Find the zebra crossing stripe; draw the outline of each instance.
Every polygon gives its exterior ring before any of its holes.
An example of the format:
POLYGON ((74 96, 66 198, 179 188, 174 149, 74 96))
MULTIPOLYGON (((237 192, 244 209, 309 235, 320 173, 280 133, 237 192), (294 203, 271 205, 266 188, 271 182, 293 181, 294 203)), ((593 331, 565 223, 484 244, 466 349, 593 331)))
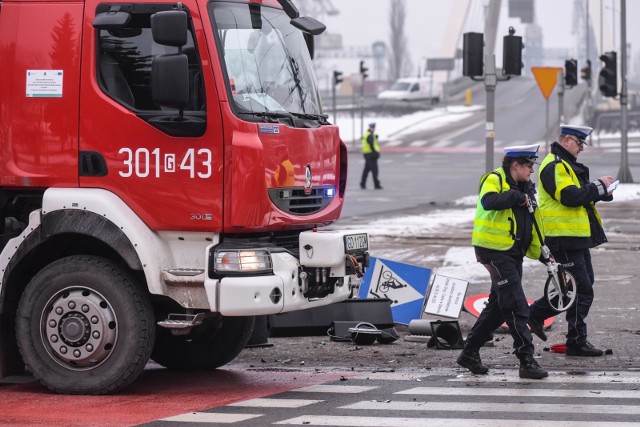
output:
POLYGON ((441 141, 436 141, 435 143, 430 146, 439 148, 446 147, 452 144, 455 141, 449 140, 439 140, 441 141))
POLYGON ((315 404, 324 401, 322 400, 291 399, 262 398, 256 398, 230 404, 227 406, 244 407, 256 407, 279 408, 297 408, 315 404))
MULTIPOLYGON (((609 373, 591 373, 584 375, 572 375, 556 372, 550 373, 549 377, 544 379, 544 383, 580 383, 607 384, 611 383, 632 384, 640 384, 640 377, 626 373, 624 377, 609 373)), ((455 378, 448 379, 447 382, 462 382, 501 383, 530 383, 540 384, 539 380, 528 380, 519 378, 516 372, 511 372, 500 376, 492 375, 480 377, 470 374, 462 374, 455 378)))
POLYGON ((483 402, 479 403, 473 402, 440 402, 372 401, 361 401, 356 403, 340 407, 340 409, 397 411, 430 411, 467 412, 471 411, 484 412, 505 412, 528 413, 573 413, 607 415, 640 415, 640 407, 633 405, 601 405, 567 404, 563 403, 553 404, 522 402, 503 403, 483 402))
POLYGON ((159 421, 178 422, 211 423, 230 424, 244 421, 263 416, 263 414, 217 413, 192 412, 190 413, 183 414, 162 419, 159 421))
POLYGON ((570 421, 508 420, 475 418, 471 419, 455 418, 414 418, 390 417, 333 416, 306 415, 273 423, 277 425, 301 425, 351 427, 395 427, 399 426, 406 427, 472 427, 476 426, 509 427, 516 425, 520 427, 569 427, 618 427, 637 427, 637 423, 631 422, 604 422, 600 421, 596 423, 589 421, 584 422, 578 421, 570 421))
POLYGON ((417 140, 419 141, 414 141, 409 144, 409 146, 414 147, 420 147, 425 145, 429 142, 425 140, 417 140))
POLYGON ((495 396, 541 397, 591 398, 640 399, 640 390, 563 390, 541 389, 507 389, 485 388, 474 387, 473 389, 454 387, 416 387, 411 389, 400 391, 393 394, 422 395, 427 395, 466 396, 470 395, 495 396))
POLYGON ((401 140, 390 140, 392 141, 388 141, 383 145, 386 147, 398 146, 402 144, 404 142, 401 140))
POLYGON ((431 375, 428 374, 410 373, 394 372, 368 372, 351 377, 352 379, 385 380, 399 381, 412 380, 420 380, 431 375))
POLYGON ((291 391, 298 392, 327 393, 337 393, 354 394, 361 393, 379 388, 375 386, 359 386, 337 385, 333 385, 328 384, 324 385, 314 385, 297 389, 291 391))

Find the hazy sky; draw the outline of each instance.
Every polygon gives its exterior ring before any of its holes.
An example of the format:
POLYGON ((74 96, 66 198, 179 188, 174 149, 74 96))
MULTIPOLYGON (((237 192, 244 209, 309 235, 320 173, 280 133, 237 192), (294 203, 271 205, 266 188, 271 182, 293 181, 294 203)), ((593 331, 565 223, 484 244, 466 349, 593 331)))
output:
MULTIPOLYGON (((388 14, 391 0, 332 0, 333 5, 341 12, 336 16, 324 16, 323 20, 330 32, 342 33, 344 46, 370 46, 373 41, 380 40, 389 42, 388 14)), ((414 65, 421 62, 424 58, 442 57, 440 49, 452 13, 464 13, 464 10, 455 11, 453 6, 462 4, 456 0, 406 0, 407 15, 406 32, 414 65)), ((574 44, 573 25, 573 8, 574 0, 536 0, 536 21, 542 28, 544 36, 544 47, 570 47, 574 44)), ((632 52, 640 55, 640 28, 631 17, 640 17, 640 0, 627 0, 627 42, 631 44, 632 52)), ((611 29, 612 23, 611 6, 615 9, 616 50, 620 53, 620 17, 619 12, 620 0, 603 0, 605 25, 611 29)), ((481 5, 488 1, 474 0, 475 5, 471 10, 469 21, 463 31, 484 32, 484 20, 481 5)), ((507 34, 509 25, 514 26, 517 35, 524 35, 524 25, 518 20, 507 18, 508 0, 502 0, 502 17, 498 31, 499 38, 507 34)), ((599 5, 599 0, 583 0, 595 3, 599 5)), ((633 67, 633 59, 629 59, 629 67, 633 67)), ((611 42, 611 33, 607 36, 611 42)))

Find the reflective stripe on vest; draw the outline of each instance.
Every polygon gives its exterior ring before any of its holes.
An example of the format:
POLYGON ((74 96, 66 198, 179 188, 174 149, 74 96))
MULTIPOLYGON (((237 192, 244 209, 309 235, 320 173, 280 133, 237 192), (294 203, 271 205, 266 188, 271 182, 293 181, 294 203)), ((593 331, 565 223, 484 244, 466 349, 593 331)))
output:
MULTIPOLYGON (((550 162, 556 162, 555 167, 554 174, 556 185, 555 195, 551 196, 541 184, 539 194, 540 208, 545 236, 590 237, 591 231, 587 210, 584 206, 573 207, 565 206, 560 202, 562 190, 572 185, 580 188, 581 185, 575 173, 568 163, 551 153, 546 156, 539 169, 539 175, 550 162)), ((602 224, 601 219, 592 201, 590 202, 599 223, 602 224)))
POLYGON ((371 148, 368 142, 367 141, 369 135, 373 135, 373 142, 374 148, 376 152, 380 152, 380 149, 378 144, 378 140, 377 136, 373 133, 371 131, 367 130, 364 135, 362 139, 362 150, 363 154, 368 154, 372 152, 371 148))

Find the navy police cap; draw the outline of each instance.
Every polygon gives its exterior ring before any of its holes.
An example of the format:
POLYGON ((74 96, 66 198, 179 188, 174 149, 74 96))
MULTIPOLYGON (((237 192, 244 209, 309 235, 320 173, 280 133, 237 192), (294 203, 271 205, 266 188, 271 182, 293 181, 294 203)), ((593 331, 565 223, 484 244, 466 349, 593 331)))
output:
POLYGON ((504 147, 504 153, 506 157, 515 158, 524 158, 529 160, 534 163, 538 156, 537 153, 539 149, 539 144, 532 144, 530 145, 523 145, 504 147))
POLYGON ((577 137, 584 142, 591 132, 592 132, 593 128, 586 126, 570 125, 564 124, 560 124, 560 133, 563 135, 572 135, 577 137))

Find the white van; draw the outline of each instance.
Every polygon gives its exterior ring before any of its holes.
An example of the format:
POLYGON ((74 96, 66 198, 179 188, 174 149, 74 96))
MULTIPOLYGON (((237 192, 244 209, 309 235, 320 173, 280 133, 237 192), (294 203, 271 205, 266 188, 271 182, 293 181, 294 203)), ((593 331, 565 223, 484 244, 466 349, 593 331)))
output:
POLYGON ((390 89, 380 92, 377 97, 382 100, 418 101, 419 100, 429 100, 433 103, 439 102, 441 85, 432 81, 432 79, 407 77, 398 79, 391 87, 390 89))

